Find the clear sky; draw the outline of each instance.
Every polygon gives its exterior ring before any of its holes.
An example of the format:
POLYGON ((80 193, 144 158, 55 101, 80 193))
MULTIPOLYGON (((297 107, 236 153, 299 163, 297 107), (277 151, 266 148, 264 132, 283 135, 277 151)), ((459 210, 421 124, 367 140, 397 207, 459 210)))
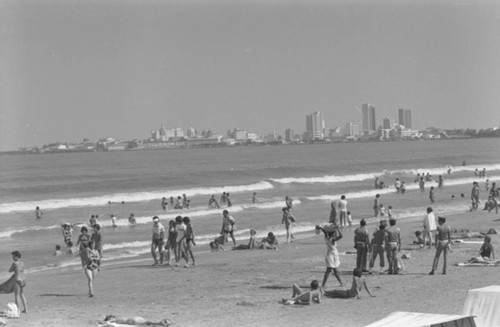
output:
POLYGON ((414 128, 422 129, 428 126, 486 128, 500 125, 500 1, 410 1, 404 0, 384 1, 318 1, 233 0, 177 1, 128 0, 107 1, 1 0, 0 4, 0 150, 14 150, 22 146, 38 146, 57 141, 80 141, 85 137, 95 141, 99 138, 111 136, 121 140, 144 139, 163 122, 166 127, 209 129, 222 133, 235 127, 258 133, 279 132, 292 127, 298 134, 305 130, 306 114, 322 111, 328 128, 362 120, 356 106, 369 102, 376 106, 377 126, 385 115, 397 119, 397 108, 412 108, 414 128))

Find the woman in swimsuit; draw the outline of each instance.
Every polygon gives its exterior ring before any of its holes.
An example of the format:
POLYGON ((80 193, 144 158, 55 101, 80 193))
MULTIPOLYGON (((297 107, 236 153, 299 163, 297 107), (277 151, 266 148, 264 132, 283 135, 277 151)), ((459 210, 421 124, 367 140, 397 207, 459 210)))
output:
POLYGON ((94 296, 93 291, 93 282, 96 276, 97 272, 99 268, 99 263, 100 257, 98 252, 95 248, 95 243, 91 240, 88 245, 80 254, 82 258, 84 273, 88 280, 89 296, 92 297, 94 296))

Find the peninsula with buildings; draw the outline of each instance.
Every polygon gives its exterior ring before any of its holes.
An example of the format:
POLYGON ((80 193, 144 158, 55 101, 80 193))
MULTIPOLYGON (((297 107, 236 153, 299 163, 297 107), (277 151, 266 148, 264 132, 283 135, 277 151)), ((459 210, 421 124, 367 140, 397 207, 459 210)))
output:
POLYGON ((41 146, 20 148, 18 152, 27 153, 48 153, 141 150, 151 150, 181 148, 214 147, 220 147, 244 145, 275 145, 308 144, 343 142, 393 141, 402 140, 427 140, 484 137, 500 137, 500 131, 499 127, 478 130, 474 129, 459 129, 445 130, 433 127, 429 127, 424 130, 413 129, 412 122, 412 110, 401 108, 397 110, 397 121, 388 117, 383 117, 381 125, 377 125, 376 110, 374 104, 361 104, 361 121, 357 123, 350 122, 343 126, 327 128, 323 115, 320 111, 306 115, 306 131, 298 133, 292 129, 287 128, 282 135, 274 131, 265 135, 259 135, 240 128, 234 128, 222 134, 211 130, 200 130, 190 127, 186 130, 179 128, 165 128, 163 123, 159 129, 151 131, 149 138, 142 140, 137 139, 125 141, 119 140, 112 137, 102 138, 94 142, 86 138, 80 143, 55 142, 41 146))

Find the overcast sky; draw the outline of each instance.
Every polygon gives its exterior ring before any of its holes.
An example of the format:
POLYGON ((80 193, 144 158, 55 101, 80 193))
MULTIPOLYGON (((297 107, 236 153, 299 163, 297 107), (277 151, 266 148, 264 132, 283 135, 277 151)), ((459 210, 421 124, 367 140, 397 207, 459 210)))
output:
POLYGON ((77 141, 111 136, 122 140, 145 139, 164 122, 165 127, 209 129, 222 133, 236 127, 261 134, 275 131, 282 134, 287 127, 302 133, 305 129, 306 114, 322 111, 328 128, 362 120, 356 106, 366 103, 375 104, 378 126, 385 115, 397 119, 397 108, 413 109, 413 128, 422 129, 429 126, 448 128, 462 127, 485 128, 500 125, 500 1, 318 1, 237 1, 171 1, 129 0, 103 1, 2 0, 0 7, 0 150, 14 150, 22 146, 38 146, 57 141, 77 141))

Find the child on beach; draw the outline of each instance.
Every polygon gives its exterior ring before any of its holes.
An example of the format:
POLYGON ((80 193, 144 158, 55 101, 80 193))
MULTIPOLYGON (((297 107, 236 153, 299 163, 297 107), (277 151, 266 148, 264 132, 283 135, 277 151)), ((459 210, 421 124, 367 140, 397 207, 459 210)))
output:
POLYGON ((494 250, 492 245, 491 244, 491 237, 487 235, 484 239, 484 242, 481 247, 479 253, 481 257, 485 260, 495 260, 494 250))
POLYGON ((61 247, 60 245, 56 245, 55 247, 55 251, 53 255, 56 256, 58 256, 62 255, 61 247))
POLYGON ((380 204, 379 213, 381 217, 384 217, 386 213, 386 212, 385 208, 383 204, 380 204))
POLYGON ((352 227, 352 218, 351 213, 349 210, 347 213, 347 221, 350 228, 352 227))
POLYGON ((190 222, 190 218, 189 217, 185 217, 184 216, 183 221, 186 226, 186 237, 185 235, 186 243, 185 245, 186 255, 188 258, 191 257, 193 263, 193 267, 195 265, 195 261, 192 250, 191 249, 191 244, 196 247, 195 239, 194 241, 195 236, 194 231, 190 222))
POLYGON ((278 248, 278 242, 276 237, 273 232, 269 232, 267 237, 263 238, 261 242, 259 244, 259 248, 262 249, 270 249, 277 250, 278 248))
POLYGON ((295 304, 300 305, 310 305, 314 303, 321 303, 321 292, 319 288, 319 283, 317 280, 313 280, 310 286, 311 290, 306 292, 300 288, 297 284, 292 284, 292 290, 293 290, 291 299, 287 299, 283 298, 282 303, 287 305, 291 305, 295 304))
POLYGON ((326 269, 321 288, 324 288, 329 276, 332 272, 342 287, 342 281, 339 274, 337 269, 340 265, 340 261, 338 252, 336 246, 336 241, 340 240, 343 236, 340 230, 337 225, 324 226, 316 225, 316 234, 323 232, 327 249, 326 256, 325 255, 326 269))
POLYGON ((388 218, 392 218, 392 206, 388 206, 388 208, 387 212, 388 218))
POLYGON ((254 249, 256 245, 256 231, 253 229, 251 229, 250 232, 250 238, 248 244, 241 244, 235 247, 233 247, 233 250, 241 250, 254 249))
POLYGON ((357 268, 353 270, 353 274, 352 285, 350 289, 343 289, 327 291, 324 291, 324 295, 328 297, 335 298, 345 298, 345 299, 357 297, 357 299, 360 299, 360 294, 363 288, 364 288, 371 297, 376 297, 372 295, 367 286, 365 278, 362 275, 362 271, 357 268))
POLYGON ((112 214, 110 216, 112 224, 112 227, 117 227, 116 219, 116 215, 112 214))
POLYGON ((14 273, 6 282, 0 285, 0 294, 6 294, 14 292, 15 298, 15 303, 19 309, 19 297, 23 304, 24 308, 23 313, 27 313, 27 308, 26 299, 24 293, 24 288, 26 284, 24 272, 25 268, 24 264, 21 260, 21 253, 18 251, 13 251, 12 254, 13 263, 9 269, 9 271, 14 273))

